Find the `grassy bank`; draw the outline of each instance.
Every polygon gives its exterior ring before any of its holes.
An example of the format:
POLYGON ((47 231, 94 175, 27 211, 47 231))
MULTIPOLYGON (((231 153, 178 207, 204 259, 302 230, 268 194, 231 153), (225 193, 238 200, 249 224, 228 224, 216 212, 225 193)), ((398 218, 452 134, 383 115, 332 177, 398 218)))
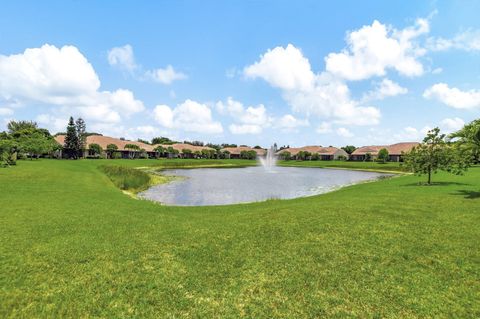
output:
MULTIPOLYGON (((473 168, 464 176, 455 176, 441 173, 435 176, 436 186, 417 186, 421 178, 409 175, 377 182, 351 186, 332 193, 301 199, 219 207, 170 207, 132 199, 122 193, 98 167, 112 161, 68 161, 40 160, 19 162, 17 167, 0 170, 0 317, 65 317, 236 318, 310 318, 314 317, 355 318, 411 318, 444 317, 475 318, 480 316, 480 248, 480 168, 473 168)), ((159 161, 125 161, 118 161, 126 166, 158 167, 159 161)), ((233 161, 225 161, 224 165, 238 165, 233 161)))
POLYGON ((403 163, 393 162, 382 163, 372 162, 367 162, 345 161, 294 161, 279 161, 277 165, 286 166, 308 167, 331 168, 340 168, 345 169, 364 170, 368 171, 389 172, 396 172, 403 173, 408 172, 402 164, 403 163))

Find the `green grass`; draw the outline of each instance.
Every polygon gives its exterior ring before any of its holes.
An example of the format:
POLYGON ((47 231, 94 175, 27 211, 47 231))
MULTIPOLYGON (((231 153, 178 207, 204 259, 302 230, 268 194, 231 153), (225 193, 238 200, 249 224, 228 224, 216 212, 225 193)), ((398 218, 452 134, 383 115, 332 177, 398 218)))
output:
MULTIPOLYGON (((335 192, 308 198, 219 207, 170 207, 131 198, 122 193, 97 166, 116 161, 87 160, 75 161, 40 160, 19 162, 18 166, 0 170, 0 317, 45 318, 71 317, 138 318, 311 318, 318 317, 347 318, 479 318, 480 312, 480 167, 473 168, 464 176, 434 175, 435 186, 416 186, 422 179, 411 175, 348 187, 335 192)), ((121 165, 154 167, 171 161, 123 160, 121 165)), ((235 165, 241 162, 223 160, 221 165, 235 165)))
POLYGON ((129 167, 114 165, 102 165, 98 168, 104 173, 105 173, 116 186, 121 189, 135 192, 139 192, 146 189, 151 185, 152 179, 150 175, 145 171, 129 167))

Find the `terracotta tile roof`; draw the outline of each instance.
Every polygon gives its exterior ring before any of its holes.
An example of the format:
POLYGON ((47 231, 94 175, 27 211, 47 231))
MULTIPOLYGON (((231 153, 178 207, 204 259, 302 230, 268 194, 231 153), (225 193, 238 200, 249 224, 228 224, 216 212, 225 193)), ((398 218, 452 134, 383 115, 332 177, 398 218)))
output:
POLYGON ((403 151, 404 152, 407 152, 411 150, 411 149, 420 144, 417 142, 405 142, 403 143, 398 143, 390 145, 365 146, 359 148, 355 150, 352 154, 353 155, 366 155, 364 154, 369 153, 372 155, 376 156, 381 149, 385 148, 389 151, 389 155, 401 155, 403 151))
MULTIPOLYGON (((280 154, 285 151, 291 152, 289 153, 294 156, 298 154, 298 152, 303 151, 307 151, 311 153, 312 154, 317 153, 320 155, 333 155, 338 152, 340 151, 342 154, 344 151, 343 150, 336 147, 332 147, 312 146, 303 146, 305 147, 293 148, 289 148, 278 151, 277 154, 280 154)), ((345 151, 345 157, 347 155, 345 151)))
POLYGON ((388 150, 390 155, 401 155, 402 152, 408 152, 414 147, 419 145, 421 143, 415 142, 405 142, 403 143, 398 143, 390 145, 387 149, 388 150))
POLYGON ((257 155, 261 156, 265 155, 266 151, 265 149, 256 149, 251 147, 241 146, 239 147, 229 147, 221 149, 221 151, 227 151, 234 155, 241 155, 239 154, 243 151, 250 151, 252 150, 256 152, 257 154, 257 155))
MULTIPOLYGON (((105 150, 107 149, 107 145, 112 144, 117 145, 119 151, 125 151, 125 145, 129 144, 133 144, 138 146, 148 152, 152 152, 154 147, 154 146, 140 142, 135 141, 121 140, 116 138, 105 136, 92 135, 87 137, 86 144, 88 145, 93 144, 97 144, 101 146, 105 150)), ((64 145, 65 135, 58 135, 54 138, 60 145, 64 145)))

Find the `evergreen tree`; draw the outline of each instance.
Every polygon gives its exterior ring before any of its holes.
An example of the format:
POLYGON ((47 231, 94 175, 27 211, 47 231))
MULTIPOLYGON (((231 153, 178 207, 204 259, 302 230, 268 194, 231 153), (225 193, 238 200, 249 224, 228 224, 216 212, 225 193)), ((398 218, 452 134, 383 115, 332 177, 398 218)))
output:
POLYGON ((73 117, 70 117, 67 127, 67 130, 64 143, 65 150, 69 158, 78 159, 79 144, 76 125, 75 124, 73 117))
POLYGON ((86 126, 85 122, 82 118, 78 118, 75 123, 78 143, 78 148, 77 146, 78 151, 82 151, 86 149, 86 140, 87 136, 86 131, 86 126))

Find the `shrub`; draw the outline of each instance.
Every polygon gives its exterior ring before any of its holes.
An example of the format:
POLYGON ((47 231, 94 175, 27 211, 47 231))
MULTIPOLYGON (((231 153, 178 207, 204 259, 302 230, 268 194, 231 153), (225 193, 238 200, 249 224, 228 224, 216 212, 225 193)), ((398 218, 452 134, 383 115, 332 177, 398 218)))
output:
POLYGON ((337 158, 337 160, 343 161, 347 160, 347 157, 343 155, 339 155, 337 158))
POLYGON ((320 159, 320 155, 317 153, 313 153, 311 156, 311 160, 318 160, 320 159))
POLYGON ((123 190, 127 190, 140 191, 147 189, 151 181, 151 177, 146 173, 140 170, 132 168, 120 166, 108 165, 104 165, 99 167, 101 171, 105 173, 114 184, 119 188, 123 190))

